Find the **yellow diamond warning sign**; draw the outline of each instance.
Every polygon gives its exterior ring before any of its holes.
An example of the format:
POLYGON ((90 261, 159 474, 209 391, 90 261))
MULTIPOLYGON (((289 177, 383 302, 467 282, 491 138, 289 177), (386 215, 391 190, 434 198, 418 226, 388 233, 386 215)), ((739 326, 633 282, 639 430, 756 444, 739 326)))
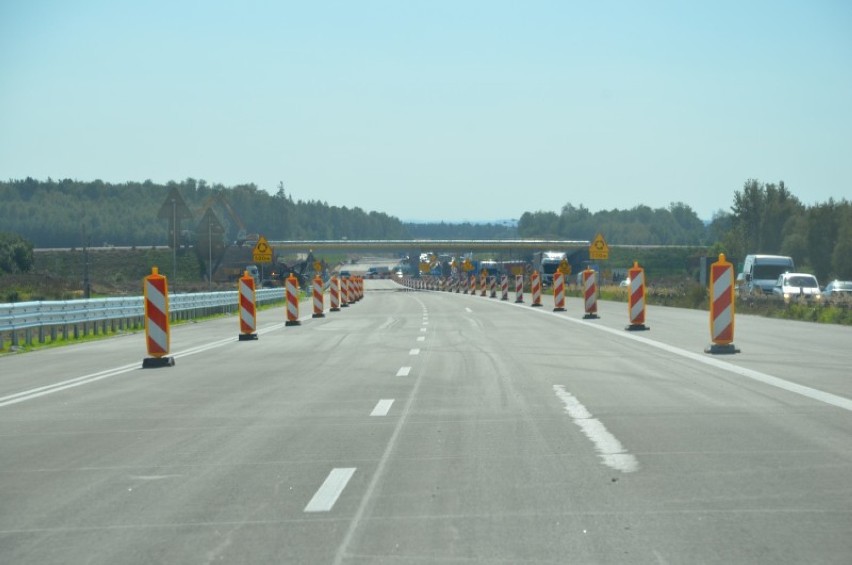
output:
POLYGON ((273 252, 265 237, 260 236, 253 250, 253 261, 256 263, 271 263, 273 252))
POLYGON ((609 250, 608 246, 602 234, 598 233, 590 246, 589 251, 590 259, 595 260, 608 260, 609 250))

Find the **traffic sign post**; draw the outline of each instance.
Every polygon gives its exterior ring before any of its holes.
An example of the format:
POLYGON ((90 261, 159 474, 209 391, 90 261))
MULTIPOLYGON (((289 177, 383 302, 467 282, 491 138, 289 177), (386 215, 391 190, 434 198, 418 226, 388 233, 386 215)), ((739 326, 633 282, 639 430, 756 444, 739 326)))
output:
POLYGON ((609 248, 602 234, 598 233, 589 248, 589 255, 591 260, 608 260, 609 256, 609 248))
POLYGON ((256 263, 271 263, 273 259, 273 252, 265 237, 260 236, 257 243, 253 249, 253 261, 256 263))

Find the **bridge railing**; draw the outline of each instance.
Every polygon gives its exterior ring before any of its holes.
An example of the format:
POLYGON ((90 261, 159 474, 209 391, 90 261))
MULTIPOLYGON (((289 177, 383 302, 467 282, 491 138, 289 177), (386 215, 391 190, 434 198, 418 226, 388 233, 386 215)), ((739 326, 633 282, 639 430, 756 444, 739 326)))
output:
MULTIPOLYGON (((33 342, 35 332, 40 343, 44 343, 49 335, 52 342, 61 336, 65 338, 84 336, 144 327, 144 298, 140 296, 128 297, 55 301, 37 301, 0 304, 0 351, 8 341, 14 347, 19 345, 22 339, 28 345, 33 342)), ((236 312, 238 305, 238 291, 225 292, 174 294, 169 296, 170 315, 173 321, 193 319, 218 314, 236 312)), ((267 304, 285 300, 283 287, 256 290, 257 304, 267 304)))

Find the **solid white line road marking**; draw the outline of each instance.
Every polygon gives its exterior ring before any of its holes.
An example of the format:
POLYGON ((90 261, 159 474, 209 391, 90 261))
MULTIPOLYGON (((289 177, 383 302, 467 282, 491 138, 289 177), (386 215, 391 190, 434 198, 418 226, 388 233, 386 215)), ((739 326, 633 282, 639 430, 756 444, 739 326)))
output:
POLYGON ((374 408, 370 416, 386 416, 394 402, 394 399, 381 399, 374 408))
POLYGON ((396 375, 397 376, 407 376, 409 375, 412 368, 413 367, 407 366, 405 366, 400 368, 396 375))
MULTIPOLYGON (((551 315, 570 323, 582 324, 591 329, 608 333, 617 337, 642 343, 682 357, 763 383, 808 398, 852 412, 852 399, 837 395, 796 383, 771 375, 736 365, 707 355, 694 352, 627 332, 592 323, 585 320, 569 318, 549 311, 527 308, 526 311, 542 315, 551 315)), ((524 307, 521 305, 512 303, 506 305, 513 307, 524 307)))
POLYGON ((598 419, 593 417, 584 405, 561 385, 553 385, 553 390, 564 404, 566 412, 570 415, 574 422, 594 444, 601 457, 604 464, 614 469, 627 473, 635 472, 639 469, 638 459, 627 451, 620 442, 598 419))
POLYGON ((474 311, 471 308, 467 307, 465 309, 467 313, 471 313, 474 311))
POLYGON ((420 342, 424 342, 426 338, 424 337, 426 336, 419 336, 418 338, 417 336, 417 341, 420 342))
POLYGON ((427 330, 427 328, 421 328, 420 331, 422 332, 426 332, 427 330))
POLYGON ((305 508, 303 512, 327 512, 331 510, 356 470, 356 468, 336 468, 331 471, 326 479, 314 495, 305 508))
POLYGON ((409 353, 410 355, 415 356, 420 354, 420 349, 414 348, 416 349, 411 349, 409 353))

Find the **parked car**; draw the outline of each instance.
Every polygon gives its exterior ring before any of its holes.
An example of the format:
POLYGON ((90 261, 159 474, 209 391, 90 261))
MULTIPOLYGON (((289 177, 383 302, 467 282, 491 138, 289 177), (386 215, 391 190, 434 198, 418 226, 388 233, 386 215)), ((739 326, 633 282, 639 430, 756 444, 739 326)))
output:
POLYGON ((783 298, 786 303, 794 299, 815 300, 819 300, 822 298, 820 288, 817 280, 814 275, 803 273, 784 273, 779 276, 773 289, 773 294, 783 298))
POLYGON ((827 284, 823 291, 823 295, 827 298, 835 299, 840 298, 852 298, 852 281, 846 281, 834 280, 827 284))

